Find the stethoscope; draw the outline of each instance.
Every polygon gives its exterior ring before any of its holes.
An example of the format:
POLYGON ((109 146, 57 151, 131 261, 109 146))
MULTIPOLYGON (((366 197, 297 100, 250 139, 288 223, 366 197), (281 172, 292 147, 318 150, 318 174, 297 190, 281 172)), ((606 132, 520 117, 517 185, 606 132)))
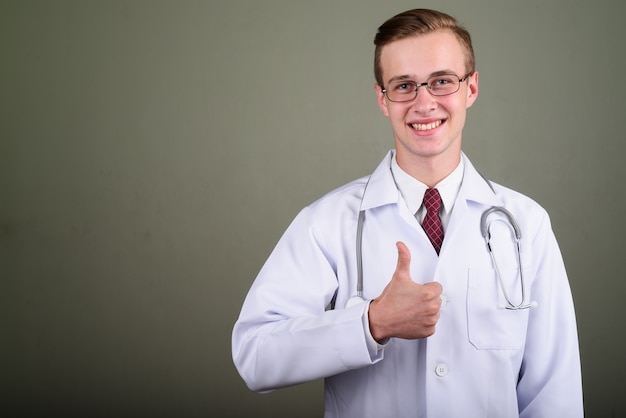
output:
POLYGON ((482 212, 480 226, 482 235, 485 240, 487 248, 491 258, 502 293, 506 301, 505 309, 514 310, 526 309, 537 306, 536 302, 524 303, 526 299, 526 287, 523 273, 521 257, 520 244, 522 236, 521 231, 514 217, 508 210, 503 207, 498 206, 494 206, 482 212), (504 285, 501 274, 492 249, 490 228, 491 224, 486 223, 489 215, 497 212, 504 214, 513 230, 518 264, 518 269, 520 278, 521 294, 521 300, 519 304, 514 304, 510 299, 504 285))
MULTIPOLYGON (((505 207, 493 206, 483 212, 480 222, 480 229, 492 261, 501 290, 506 301, 506 305, 498 307, 510 310, 517 310, 526 309, 537 306, 536 302, 525 303, 526 299, 526 288, 521 261, 521 256, 520 243, 522 236, 521 231, 514 217, 505 207), (517 304, 513 303, 509 297, 504 285, 497 262, 492 250, 490 229, 491 225, 487 223, 487 219, 491 214, 499 212, 505 215, 514 233, 514 238, 516 246, 516 253, 520 278, 521 294, 521 301, 517 304)), ((346 303, 346 308, 353 306, 364 301, 363 292, 363 266, 362 264, 363 224, 365 216, 365 210, 361 208, 358 218, 357 225, 356 247, 357 279, 356 294, 350 297, 346 303)), ((494 190, 490 182, 485 179, 492 190, 494 190)))

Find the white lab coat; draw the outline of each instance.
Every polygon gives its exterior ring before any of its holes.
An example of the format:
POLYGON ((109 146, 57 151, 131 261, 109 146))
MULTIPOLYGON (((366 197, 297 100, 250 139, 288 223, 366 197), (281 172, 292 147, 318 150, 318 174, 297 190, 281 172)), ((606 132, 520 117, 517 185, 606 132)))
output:
MULTIPOLYGON (((463 154, 465 165, 463 182, 448 225, 439 258, 414 215, 410 213, 393 180, 390 167, 391 151, 371 176, 350 183, 330 193, 302 210, 283 235, 250 289, 233 332, 232 345, 234 364, 251 390, 266 391, 325 377, 325 417, 422 417, 434 418, 583 417, 581 378, 578 343, 572 298, 562 258, 546 212, 531 199, 494 183, 495 193, 463 154), (368 351, 364 321, 368 302, 344 309, 345 303, 356 291, 356 233, 359 208, 366 209, 363 233, 364 297, 370 300, 378 296, 391 278, 397 263, 396 241, 403 241, 412 252, 411 275, 416 282, 440 281, 445 299, 434 336, 420 340, 393 339, 379 352, 368 351), (480 230, 480 215, 491 206, 504 206, 514 215, 522 231, 522 263, 526 285, 526 301, 536 301, 536 308, 508 311, 480 230), (337 291, 335 310, 324 310, 337 291)), ((501 215, 492 214, 490 220, 498 265, 511 301, 518 304, 521 297, 517 260, 510 228, 501 215)))

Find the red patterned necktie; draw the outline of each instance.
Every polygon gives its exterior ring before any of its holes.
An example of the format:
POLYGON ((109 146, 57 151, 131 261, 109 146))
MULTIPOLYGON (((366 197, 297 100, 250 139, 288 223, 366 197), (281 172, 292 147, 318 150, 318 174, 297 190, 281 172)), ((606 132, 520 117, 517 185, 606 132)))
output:
POLYGON ((423 228, 436 251, 439 254, 444 236, 443 229, 439 215, 439 210, 442 203, 440 195, 437 189, 427 189, 423 199, 423 203, 427 211, 422 224, 423 228))

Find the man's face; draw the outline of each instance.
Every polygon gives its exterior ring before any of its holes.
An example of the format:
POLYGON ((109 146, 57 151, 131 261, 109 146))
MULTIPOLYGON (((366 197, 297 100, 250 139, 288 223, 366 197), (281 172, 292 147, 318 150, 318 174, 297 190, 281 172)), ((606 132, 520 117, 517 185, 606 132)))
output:
MULTIPOLYGON (((461 138, 467 110, 474 102, 478 93, 478 73, 474 72, 467 81, 461 83, 459 91, 450 95, 436 97, 431 95, 425 86, 418 89, 417 98, 407 102, 390 102, 383 92, 381 86, 376 85, 378 103, 383 114, 389 118, 393 130, 398 162, 405 170, 412 165, 427 162, 450 166, 458 164, 461 148, 461 138)), ((461 78, 465 77, 466 71, 463 46, 451 31, 438 31, 431 33, 407 38, 395 41, 383 47, 381 58, 382 77, 386 88, 393 80, 409 80, 419 83, 423 83, 432 76, 443 72, 456 75, 461 78)))

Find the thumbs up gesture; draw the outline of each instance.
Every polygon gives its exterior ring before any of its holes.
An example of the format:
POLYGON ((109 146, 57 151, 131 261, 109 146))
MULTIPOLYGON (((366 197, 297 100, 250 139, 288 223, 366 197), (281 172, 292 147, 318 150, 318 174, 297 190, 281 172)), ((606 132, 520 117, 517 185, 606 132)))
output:
POLYGON ((385 288, 380 296, 372 301, 369 308, 369 321, 371 334, 378 342, 387 338, 394 337, 406 339, 415 339, 424 338, 434 334, 440 311, 442 287, 438 282, 432 282, 422 285, 414 282, 410 275, 410 268, 411 256, 409 250, 403 242, 397 242, 398 256, 397 266, 391 280, 385 288))

